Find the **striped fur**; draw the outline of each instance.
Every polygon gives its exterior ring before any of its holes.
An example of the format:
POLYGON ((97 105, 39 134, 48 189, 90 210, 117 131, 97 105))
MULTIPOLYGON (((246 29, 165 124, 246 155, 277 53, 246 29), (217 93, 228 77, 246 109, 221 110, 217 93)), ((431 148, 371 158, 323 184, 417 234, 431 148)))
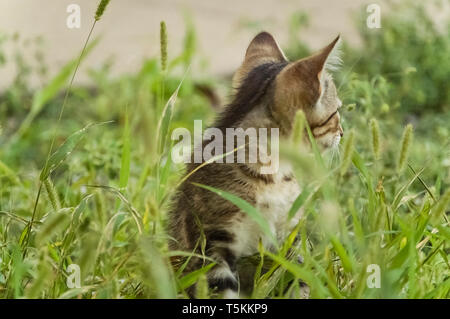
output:
MULTIPOLYGON (((300 191, 298 184, 289 166, 283 164, 275 174, 263 174, 259 172, 260 163, 211 163, 198 169, 199 164, 188 164, 186 174, 196 171, 188 177, 178 189, 173 199, 173 205, 169 217, 169 232, 173 239, 169 248, 202 254, 202 246, 206 255, 216 260, 217 264, 208 274, 208 281, 211 288, 220 291, 229 291, 225 296, 236 295, 241 280, 236 265, 239 258, 256 253, 260 239, 269 250, 271 243, 255 222, 230 202, 205 189, 194 186, 193 183, 208 185, 236 195, 258 208, 277 237, 282 240, 297 222, 300 213, 287 224, 287 213, 300 191)), ((288 62, 277 44, 270 34, 263 32, 256 36, 250 44, 242 65, 233 77, 233 83, 236 87, 234 99, 223 111, 212 126, 220 129, 226 135, 225 128, 279 128, 282 138, 289 137, 297 110, 304 110, 307 120, 320 144, 327 148, 339 143, 342 132, 338 110, 340 104, 332 78, 325 69, 328 57, 333 52, 337 39, 315 55, 293 62, 288 62)), ((202 266, 205 261, 201 258, 192 257, 185 271, 190 272, 202 266)), ((191 296, 195 296, 195 287, 189 291, 191 296)))

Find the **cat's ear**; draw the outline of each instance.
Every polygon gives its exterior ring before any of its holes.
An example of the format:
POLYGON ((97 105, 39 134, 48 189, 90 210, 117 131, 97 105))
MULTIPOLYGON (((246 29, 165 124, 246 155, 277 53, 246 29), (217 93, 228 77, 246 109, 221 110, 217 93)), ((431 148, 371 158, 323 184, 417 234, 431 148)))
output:
POLYGON ((246 51, 244 63, 248 63, 257 62, 257 60, 264 60, 264 62, 269 60, 275 62, 279 62, 286 61, 286 58, 273 36, 267 32, 261 32, 251 41, 246 51))
POLYGON ((341 62, 340 57, 339 42, 340 44, 340 35, 338 35, 331 43, 315 54, 305 59, 303 62, 310 65, 310 68, 316 72, 319 78, 322 73, 323 69, 332 70, 337 68, 341 62))
POLYGON ((322 49, 316 53, 308 57, 302 59, 293 63, 293 64, 290 68, 292 72, 297 72, 300 77, 300 72, 304 72, 307 70, 308 76, 312 76, 320 80, 322 79, 323 71, 324 69, 329 70, 334 70, 338 68, 341 62, 339 46, 340 40, 339 34, 332 42, 322 49))
POLYGON ((331 70, 336 68, 340 60, 339 56, 338 47, 340 36, 339 36, 325 47, 316 53, 308 57, 299 60, 290 64, 280 72, 276 79, 277 83, 277 88, 276 99, 287 105, 297 105, 300 103, 310 105, 316 103, 322 92, 322 88, 324 84, 324 70, 331 70), (297 100, 299 97, 301 101, 297 100))
POLYGON ((267 32, 261 32, 252 40, 247 49, 244 60, 242 64, 233 77, 233 87, 237 88, 250 71, 256 67, 262 64, 270 62, 283 62, 287 60, 284 54, 277 43, 273 36, 267 32))

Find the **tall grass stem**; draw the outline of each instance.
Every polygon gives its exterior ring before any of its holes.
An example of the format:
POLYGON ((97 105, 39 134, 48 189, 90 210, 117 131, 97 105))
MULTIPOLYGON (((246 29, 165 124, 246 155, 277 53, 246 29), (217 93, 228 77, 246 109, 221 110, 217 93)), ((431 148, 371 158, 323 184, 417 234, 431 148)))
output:
MULTIPOLYGON (((65 106, 66 106, 69 94, 73 85, 74 80, 83 56, 96 24, 98 20, 94 20, 79 57, 64 97, 63 102, 53 134, 52 139, 49 150, 47 155, 45 164, 42 171, 46 169, 51 155, 56 138, 60 121, 64 112, 65 106)), ((36 216, 36 212, 39 201, 42 188, 42 181, 39 181, 38 193, 37 193, 31 219, 29 223, 29 232, 30 233, 36 216)), ((26 248, 29 242, 29 234, 28 234, 24 242, 24 258, 26 253, 26 248)))

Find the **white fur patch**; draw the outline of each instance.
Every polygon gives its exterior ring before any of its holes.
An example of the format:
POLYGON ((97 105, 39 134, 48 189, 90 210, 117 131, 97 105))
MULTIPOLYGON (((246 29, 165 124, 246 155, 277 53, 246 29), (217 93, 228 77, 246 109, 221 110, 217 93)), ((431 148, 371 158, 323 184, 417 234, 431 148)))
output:
MULTIPOLYGON (((286 167, 281 166, 279 171, 274 178, 274 183, 269 184, 265 184, 258 190, 256 198, 256 206, 269 225, 270 229, 279 241, 283 240, 298 222, 300 215, 299 213, 288 222, 288 213, 294 201, 300 193, 300 189, 295 179, 289 182, 283 181, 284 176, 290 173, 290 169, 286 167)), ((245 256, 253 254, 257 252, 258 243, 261 237, 264 247, 268 248, 272 246, 272 242, 265 235, 258 224, 247 215, 233 226, 232 230, 237 241, 231 247, 238 256, 245 256)))
POLYGON ((224 265, 225 266, 219 266, 210 271, 208 276, 211 278, 216 278, 220 279, 225 278, 229 278, 234 279, 235 277, 235 276, 232 272, 229 267, 224 265))
POLYGON ((223 299, 239 299, 239 294, 238 292, 231 289, 228 289, 224 291, 223 295, 223 299))
POLYGON ((336 134, 334 137, 334 139, 332 143, 332 147, 336 147, 335 148, 339 146, 341 138, 340 134, 336 134))
POLYGON ((339 132, 335 132, 337 133, 329 133, 325 135, 318 138, 317 140, 319 144, 326 148, 334 148, 338 147, 340 143, 341 137, 339 132))

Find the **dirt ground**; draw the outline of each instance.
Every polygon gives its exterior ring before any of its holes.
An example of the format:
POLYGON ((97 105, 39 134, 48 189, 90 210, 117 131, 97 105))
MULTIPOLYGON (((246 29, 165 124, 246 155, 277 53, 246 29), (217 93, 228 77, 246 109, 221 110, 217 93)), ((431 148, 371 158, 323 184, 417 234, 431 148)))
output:
MULTIPOLYGON (((288 20, 292 13, 299 11, 306 12, 310 19, 310 27, 298 37, 304 40, 313 48, 320 48, 340 33, 344 40, 357 44, 358 38, 351 16, 359 10, 365 12, 367 4, 374 1, 366 0, 231 0, 223 1, 207 0, 111 0, 104 16, 95 28, 94 35, 101 36, 101 41, 84 63, 82 69, 97 67, 109 57, 114 58, 113 75, 136 71, 144 57, 159 55, 159 24, 161 20, 166 21, 169 37, 169 55, 172 57, 179 53, 183 40, 186 14, 191 17, 197 32, 198 52, 208 63, 207 71, 213 76, 229 74, 238 67, 249 41, 259 30, 266 30, 274 34, 282 46, 287 40, 288 20)), ((88 0, 0 0, 0 33, 12 34, 17 31, 22 39, 31 39, 41 35, 44 40, 44 55, 49 67, 49 74, 53 74, 70 59, 76 56, 81 48, 90 28, 98 1, 88 0), (81 29, 69 29, 66 25, 66 20, 69 15, 66 11, 68 5, 74 3, 81 6, 81 29)), ((15 71, 12 63, 8 63, 0 69, 0 89, 12 81, 15 71)), ((84 83, 87 79, 86 72, 81 71, 77 76, 76 81, 84 83)), ((383 11, 384 1, 377 1, 383 11)), ((25 55, 33 54, 24 50, 25 55)), ((13 48, 8 44, 7 51, 13 48)))

